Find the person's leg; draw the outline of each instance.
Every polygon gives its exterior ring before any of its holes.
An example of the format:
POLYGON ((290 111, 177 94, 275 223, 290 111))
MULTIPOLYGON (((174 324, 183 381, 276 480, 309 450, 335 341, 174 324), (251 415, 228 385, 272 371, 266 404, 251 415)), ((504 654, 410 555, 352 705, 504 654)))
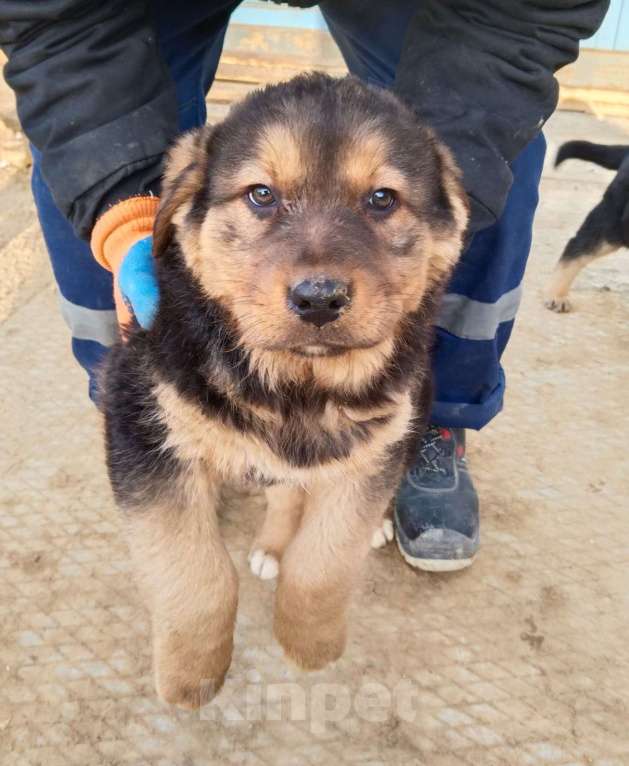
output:
POLYGON ((38 153, 33 149, 32 191, 39 219, 58 289, 62 314, 71 332, 73 353, 76 359, 87 372, 89 379, 89 395, 94 401, 97 390, 95 373, 109 346, 113 344, 118 336, 118 329, 114 307, 112 278, 110 273, 96 262, 87 243, 76 237, 71 226, 55 205, 49 190, 41 174, 38 153))
MULTIPOLYGON (((478 547, 478 498, 466 468, 464 428, 482 429, 502 408, 505 381, 500 359, 509 338, 520 298, 520 286, 530 248, 532 226, 545 150, 545 140, 540 134, 512 164, 514 182, 503 214, 496 224, 476 235, 454 271, 437 323, 433 363, 435 390, 431 421, 435 425, 419 440, 415 462, 399 490, 396 507, 396 532, 401 551, 412 565, 435 570, 460 568, 470 564, 478 547)), ((327 0, 320 5, 330 29, 352 73, 372 84, 392 87, 408 22, 416 7, 414 0, 397 0, 387 5, 370 0, 327 0)))
POLYGON ((325 0, 318 4, 331 33, 340 50, 351 73, 365 82, 387 88, 393 85, 408 24, 416 11, 416 0, 391 0, 385 3, 374 0, 325 0))
MULTIPOLYGON (((41 226, 60 294, 62 313, 71 331, 73 354, 89 375, 89 394, 93 399, 96 394, 96 371, 110 347, 119 335, 115 314, 111 274, 96 263, 87 244, 75 235, 70 225, 57 208, 41 173, 38 154, 33 150, 32 190, 41 226)), ((181 131, 204 124, 206 118, 205 95, 214 77, 221 51, 225 31, 231 12, 238 4, 238 0, 204 3, 186 0, 174 4, 168 0, 154 0, 152 6, 161 50, 176 85, 181 131)))
POLYGON ((398 492, 395 515, 398 546, 409 564, 432 571, 446 571, 470 565, 479 546, 479 502, 465 459, 465 428, 481 429, 502 409, 505 380, 500 360, 511 333, 521 294, 521 284, 531 244, 532 225, 538 198, 538 188, 545 152, 545 138, 541 135, 530 143, 512 164, 514 182, 501 218, 495 225, 478 233, 456 267, 438 317, 433 362, 435 389, 431 418, 433 424, 418 446, 415 460, 398 492))
POLYGON ((505 384, 505 379, 500 360, 512 331, 521 296, 521 285, 531 245, 532 227, 538 200, 538 189, 544 160, 546 144, 541 134, 521 152, 511 166, 514 179, 502 216, 496 224, 477 233, 455 269, 437 321, 437 336, 433 360, 435 380, 435 399, 431 421, 445 427, 482 429, 502 408, 505 384))

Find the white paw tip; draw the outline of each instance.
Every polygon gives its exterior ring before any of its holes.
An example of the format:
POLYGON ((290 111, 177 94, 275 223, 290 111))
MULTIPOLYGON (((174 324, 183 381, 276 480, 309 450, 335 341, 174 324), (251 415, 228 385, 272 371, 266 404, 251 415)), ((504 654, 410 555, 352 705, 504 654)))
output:
POLYGON ((256 576, 263 580, 276 578, 279 571, 279 562, 274 556, 260 549, 256 549, 251 554, 249 562, 252 573, 256 576))
POLYGON ((371 546, 376 549, 383 547, 394 538, 394 529, 392 520, 387 518, 383 521, 382 526, 376 529, 372 537, 371 546))

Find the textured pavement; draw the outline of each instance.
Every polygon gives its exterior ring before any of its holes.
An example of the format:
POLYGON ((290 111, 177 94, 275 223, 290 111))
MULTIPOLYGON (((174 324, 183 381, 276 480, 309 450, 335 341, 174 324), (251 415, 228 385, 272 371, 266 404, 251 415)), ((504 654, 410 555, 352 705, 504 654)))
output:
MULTIPOLYGON (((629 763, 629 479, 626 455, 629 365, 629 252, 605 259, 583 273, 573 294, 576 312, 559 317, 543 308, 540 291, 565 241, 601 193, 611 174, 577 162, 546 172, 523 306, 505 361, 509 383, 506 411, 485 431, 471 436, 470 461, 482 497, 482 551, 472 569, 449 575, 417 574, 404 565, 393 546, 372 555, 367 578, 352 607, 351 636, 345 656, 334 667, 308 676, 289 667, 271 636, 272 586, 250 575, 245 557, 261 512, 257 498, 230 498, 224 513, 224 535, 241 575, 241 601, 232 669, 218 702, 195 714, 175 712, 158 702, 152 690, 147 616, 131 579, 129 560, 104 470, 99 417, 88 401, 85 374, 74 364, 27 196, 27 176, 7 169, 0 178, 0 260, 11 281, 0 295, 0 388, 0 765, 156 766, 350 764, 493 766, 499 764, 618 766, 629 763)), ((551 146, 568 136, 627 142, 628 126, 564 112, 548 128, 551 146)))

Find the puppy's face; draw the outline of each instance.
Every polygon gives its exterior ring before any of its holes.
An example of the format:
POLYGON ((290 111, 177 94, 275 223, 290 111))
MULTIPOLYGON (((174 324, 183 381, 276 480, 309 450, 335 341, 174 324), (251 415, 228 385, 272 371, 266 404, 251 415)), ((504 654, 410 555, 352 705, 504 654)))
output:
POLYGON ((209 297, 219 302, 235 318, 242 344, 250 350, 288 351, 301 356, 337 356, 353 349, 374 347, 391 340, 402 317, 418 308, 427 291, 445 280, 458 255, 467 218, 465 200, 453 161, 432 135, 392 94, 366 87, 351 79, 335 80, 322 76, 309 76, 252 95, 220 125, 188 136, 173 150, 164 183, 163 204, 156 228, 157 252, 174 228, 186 261, 209 297))

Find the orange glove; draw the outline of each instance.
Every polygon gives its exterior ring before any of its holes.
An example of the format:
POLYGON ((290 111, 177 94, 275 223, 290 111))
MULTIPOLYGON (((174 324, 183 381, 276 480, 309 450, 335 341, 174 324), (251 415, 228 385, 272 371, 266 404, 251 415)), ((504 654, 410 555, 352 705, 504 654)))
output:
POLYGON ((133 316, 120 288, 119 275, 122 264, 130 249, 138 242, 152 235, 153 224, 159 203, 159 198, 151 196, 129 198, 118 203, 104 213, 96 222, 91 237, 91 249, 98 263, 113 273, 114 279, 114 298, 118 321, 121 326, 128 324, 133 316))

